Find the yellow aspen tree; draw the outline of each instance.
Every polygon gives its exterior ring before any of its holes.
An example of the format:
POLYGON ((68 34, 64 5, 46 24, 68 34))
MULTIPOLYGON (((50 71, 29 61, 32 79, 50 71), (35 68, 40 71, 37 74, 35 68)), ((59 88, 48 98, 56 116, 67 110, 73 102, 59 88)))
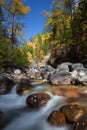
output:
POLYGON ((17 26, 20 25, 22 25, 20 22, 19 18, 20 20, 20 16, 21 17, 25 16, 30 10, 30 7, 29 6, 25 6, 23 1, 21 0, 8 0, 10 1, 6 0, 0 0, 0 4, 8 11, 11 17, 10 26, 10 28, 9 26, 11 33, 10 31, 11 35, 11 42, 12 50, 13 48, 16 44, 15 38, 16 40, 16 34, 17 36, 16 32, 18 32, 17 28, 18 30, 17 26), (19 19, 19 22, 18 21, 19 19))

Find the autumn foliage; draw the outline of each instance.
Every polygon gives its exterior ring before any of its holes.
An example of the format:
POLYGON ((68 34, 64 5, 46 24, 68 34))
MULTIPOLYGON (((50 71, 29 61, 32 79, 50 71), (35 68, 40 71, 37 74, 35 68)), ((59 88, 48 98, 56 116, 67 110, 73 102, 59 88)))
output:
POLYGON ((34 61, 39 61, 43 60, 45 55, 49 52, 51 55, 49 60, 48 63, 55 65, 59 63, 67 61, 74 62, 87 62, 87 0, 77 0, 79 1, 73 0, 53 0, 52 3, 52 7, 50 12, 46 11, 41 12, 46 18, 46 22, 44 26, 43 33, 41 33, 37 34, 30 39, 29 42, 24 42, 22 41, 23 46, 18 46, 21 42, 25 33, 24 29, 23 31, 24 26, 22 22, 25 15, 27 15, 30 11, 30 7, 24 5, 24 0, 0 0, 0 65, 2 65, 8 63, 20 64, 26 66, 34 61))

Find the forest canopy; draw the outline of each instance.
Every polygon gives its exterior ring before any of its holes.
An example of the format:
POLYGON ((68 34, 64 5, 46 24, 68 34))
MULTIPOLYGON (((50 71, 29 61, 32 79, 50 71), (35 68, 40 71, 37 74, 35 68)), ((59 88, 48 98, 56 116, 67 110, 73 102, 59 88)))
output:
POLYGON ((50 64, 55 64, 67 61, 74 62, 87 62, 87 0, 53 0, 52 2, 51 11, 49 12, 44 10, 42 14, 46 17, 46 24, 45 22, 43 33, 36 34, 36 35, 31 38, 29 42, 24 41, 23 46, 20 47, 21 40, 23 39, 24 31, 23 32, 24 26, 22 20, 26 14, 30 12, 30 7, 24 5, 24 0, 9 0, 9 2, 6 0, 0 0, 0 65, 3 66, 7 63, 8 64, 14 64, 26 66, 31 62, 34 60, 39 61, 43 59, 46 54, 50 53, 51 55, 49 61, 50 64))

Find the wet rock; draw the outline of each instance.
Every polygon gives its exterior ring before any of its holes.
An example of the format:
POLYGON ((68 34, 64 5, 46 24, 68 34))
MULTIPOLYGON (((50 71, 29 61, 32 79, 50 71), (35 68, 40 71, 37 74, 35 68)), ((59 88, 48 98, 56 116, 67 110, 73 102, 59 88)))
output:
POLYGON ((1 110, 0 113, 0 130, 3 126, 4 120, 3 116, 3 112, 1 110))
POLYGON ((64 113, 68 121, 72 123, 75 122, 79 119, 81 119, 79 118, 85 114, 85 112, 84 107, 78 104, 76 104, 72 103, 74 104, 69 104, 65 105, 60 108, 60 111, 64 113))
POLYGON ((74 127, 73 130, 87 130, 87 116, 84 117, 83 117, 78 121, 76 122, 74 127))
POLYGON ((5 94, 9 92, 15 83, 11 80, 5 77, 1 74, 0 75, 0 94, 5 94))
POLYGON ((33 87, 29 79, 21 79, 21 80, 17 86, 16 88, 16 92, 19 94, 25 94, 29 93, 30 89, 34 88, 33 87))
POLYGON ((65 115, 61 112, 57 111, 53 111, 49 116, 47 120, 49 123, 55 126, 62 125, 66 123, 65 115))
POLYGON ((37 109, 42 107, 46 105, 50 98, 50 96, 48 94, 41 92, 37 93, 35 93, 28 96, 26 102, 28 107, 31 108, 36 108, 37 109))
POLYGON ((50 83, 55 85, 62 84, 70 84, 71 80, 71 75, 68 71, 67 73, 64 69, 64 71, 58 71, 60 72, 56 71, 55 73, 49 75, 48 79, 50 83))

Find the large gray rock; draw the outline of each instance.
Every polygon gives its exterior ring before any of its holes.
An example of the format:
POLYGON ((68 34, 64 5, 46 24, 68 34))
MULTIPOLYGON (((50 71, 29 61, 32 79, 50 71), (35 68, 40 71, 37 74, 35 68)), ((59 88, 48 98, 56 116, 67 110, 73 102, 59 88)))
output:
POLYGON ((48 65, 44 66, 40 68, 40 72, 42 77, 42 79, 48 79, 49 74, 53 73, 55 70, 54 68, 48 65))
POLYGON ((55 73, 49 75, 48 79, 50 83, 55 85, 62 84, 70 84, 71 82, 71 74, 68 72, 64 70, 62 71, 58 71, 60 72, 56 71, 55 73))
POLYGON ((57 71, 60 71, 64 69, 64 70, 69 71, 69 66, 72 66, 72 63, 68 62, 65 62, 57 66, 57 71))
POLYGON ((72 68, 75 70, 76 70, 80 68, 80 69, 84 68, 84 67, 82 63, 74 63, 76 64, 72 64, 72 68))
POLYGON ((79 81, 80 83, 87 84, 87 69, 83 68, 80 68, 71 72, 72 80, 73 81, 79 81))

